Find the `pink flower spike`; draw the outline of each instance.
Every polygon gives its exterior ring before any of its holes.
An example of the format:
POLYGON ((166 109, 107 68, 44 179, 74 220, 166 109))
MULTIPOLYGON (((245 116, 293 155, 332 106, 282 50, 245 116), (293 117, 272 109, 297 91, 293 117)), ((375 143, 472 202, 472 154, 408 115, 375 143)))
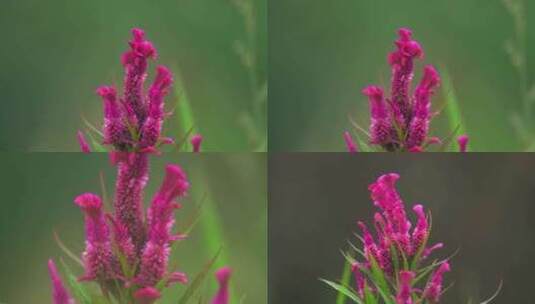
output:
POLYGON ((439 301, 442 290, 442 282, 444 273, 450 271, 450 266, 448 262, 443 262, 438 268, 431 276, 423 292, 423 297, 434 303, 436 303, 439 301))
POLYGON ((411 299, 412 287, 412 281, 414 278, 414 273, 410 271, 401 271, 399 275, 399 284, 400 284, 396 298, 396 304, 413 304, 412 297, 411 299))
POLYGON ((147 68, 147 59, 156 59, 156 50, 150 41, 146 40, 143 30, 135 28, 131 31, 133 36, 129 43, 131 49, 123 54, 121 58, 122 63, 125 69, 124 86, 124 101, 125 107, 131 110, 139 124, 143 124, 147 115, 147 103, 143 91, 144 83, 147 76, 146 72, 147 68))
POLYGON ((202 144, 203 138, 200 134, 196 134, 192 136, 190 141, 192 145, 193 149, 193 152, 196 153, 200 152, 201 142, 202 144))
POLYGON ((134 297, 138 302, 136 303, 143 304, 152 304, 161 297, 161 295, 157 288, 151 287, 145 287, 138 290, 134 293, 134 297))
POLYGON ((112 252, 109 228, 105 220, 105 217, 102 211, 102 202, 99 196, 91 193, 84 193, 75 198, 75 204, 81 208, 85 214, 86 244, 86 248, 83 254, 83 258, 85 266, 85 275, 79 279, 83 281, 92 280, 103 281, 115 277, 116 273, 114 267, 115 261, 112 252))
POLYGON ((118 170, 116 184, 116 189, 114 207, 114 215, 122 224, 126 226, 138 253, 141 252, 146 234, 143 221, 144 217, 143 212, 143 194, 148 178, 148 155, 145 153, 113 153, 113 159, 117 162, 118 170))
POLYGON ((428 236, 429 232, 428 222, 422 205, 418 204, 413 207, 413 211, 417 214, 418 220, 415 228, 412 235, 413 243, 414 250, 418 250, 423 244, 426 240, 428 236))
POLYGON ((74 300, 73 300, 65 287, 57 270, 55 264, 52 259, 49 259, 48 264, 48 269, 51 281, 52 281, 52 286, 53 292, 52 296, 53 304, 75 304, 74 300))
POLYGON ((90 153, 91 151, 90 147, 83 133, 79 130, 77 133, 77 137, 80 147, 81 151, 84 153, 90 153))
POLYGON ((214 304, 228 304, 229 302, 229 287, 228 285, 232 270, 228 267, 224 267, 216 271, 215 275, 217 280, 219 284, 219 289, 217 293, 214 298, 213 298, 211 303, 214 304))
POLYGON ((345 131, 344 134, 344 138, 348 152, 353 153, 354 153, 358 152, 358 148, 355 142, 348 131, 345 131))
POLYGON ((370 142, 373 144, 385 145, 389 143, 391 138, 392 127, 387 110, 386 105, 383 94, 383 90, 379 87, 375 86, 370 86, 365 88, 362 92, 364 95, 368 97, 370 106, 370 121, 371 119, 370 128, 370 142))
POLYGON ((365 284, 366 282, 364 277, 360 270, 362 266, 357 262, 353 263, 351 269, 355 279, 356 285, 356 289, 359 294, 359 295, 362 299, 364 296, 364 292, 365 284))
POLYGON ((457 140, 459 147, 459 151, 462 152, 467 152, 467 148, 469 140, 469 137, 466 135, 460 135, 457 140))
POLYGON ((143 147, 154 146, 160 137, 164 119, 164 104, 163 100, 168 91, 173 81, 171 72, 165 66, 158 66, 155 79, 149 90, 148 97, 148 116, 142 127, 141 133, 142 135, 140 146, 143 147))

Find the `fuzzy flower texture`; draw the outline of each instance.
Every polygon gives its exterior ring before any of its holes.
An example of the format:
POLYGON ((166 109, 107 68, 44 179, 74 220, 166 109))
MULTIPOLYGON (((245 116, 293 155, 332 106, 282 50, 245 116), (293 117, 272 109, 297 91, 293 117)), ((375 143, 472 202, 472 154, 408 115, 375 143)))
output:
POLYGON ((358 250, 361 254, 363 261, 351 260, 355 283, 356 296, 366 303, 379 303, 378 299, 382 298, 385 303, 407 304, 420 303, 438 303, 443 290, 442 280, 444 273, 450 271, 450 266, 447 260, 435 261, 426 266, 424 264, 433 251, 443 247, 442 243, 428 245, 430 231, 429 216, 425 213, 422 205, 418 204, 413 207, 416 220, 413 226, 406 212, 404 204, 396 189, 396 183, 399 178, 397 174, 390 173, 382 176, 369 187, 374 205, 381 210, 374 215, 375 238, 364 222, 357 222, 362 231, 360 237, 364 249, 358 250), (425 277, 428 281, 423 284, 425 277))
MULTIPOLYGON (((399 151, 422 152, 431 144, 441 144, 441 140, 436 137, 429 137, 430 122, 435 114, 431 110, 431 98, 440 83, 440 77, 438 72, 431 64, 424 67, 423 76, 412 93, 410 90, 414 74, 414 66, 415 60, 424 58, 424 53, 420 44, 412 38, 412 32, 408 29, 403 28, 398 31, 399 37, 395 42, 396 50, 389 54, 388 61, 392 71, 390 96, 386 97, 383 88, 374 85, 364 88, 362 92, 369 100, 370 112, 369 143, 380 147, 386 151, 399 151)), ((343 135, 348 152, 358 152, 358 147, 347 130, 343 135)), ((464 135, 458 139, 461 152, 465 152, 468 138, 464 135)))
MULTIPOLYGON (((123 96, 118 95, 117 90, 114 86, 102 86, 97 89, 97 94, 102 98, 103 104, 104 120, 102 133, 103 139, 103 144, 112 146, 114 150, 128 152, 155 152, 160 145, 175 143, 172 139, 161 135, 165 117, 170 115, 164 111, 164 100, 173 82, 173 76, 168 68, 161 65, 156 67, 156 74, 152 83, 146 92, 144 88, 149 60, 155 60, 157 56, 157 51, 151 42, 146 40, 144 31, 136 28, 131 31, 133 36, 129 43, 130 49, 121 55, 121 62, 124 68, 123 96)), ((81 150, 86 153, 91 152, 91 148, 82 132, 78 130, 77 137, 81 150)), ((195 135, 192 139, 193 153, 200 150, 201 135, 195 135)))
MULTIPOLYGON (((112 145, 111 161, 117 168, 117 173, 112 212, 105 212, 102 198, 92 193, 83 193, 75 198, 74 202, 83 212, 85 219, 85 250, 82 255, 85 272, 78 280, 96 282, 100 287, 104 296, 117 298, 120 303, 150 304, 160 298, 163 289, 175 283, 188 284, 187 274, 169 268, 169 260, 173 243, 185 239, 185 235, 173 233, 173 228, 175 221, 174 211, 182 207, 178 201, 186 196, 190 185, 185 172, 177 165, 170 164, 166 166, 165 176, 159 189, 153 197, 146 211, 143 207, 144 190, 149 178, 149 154, 154 152, 159 142, 167 142, 159 136, 165 115, 163 111, 163 98, 172 81, 169 71, 163 67, 158 67, 158 72, 146 99, 143 93, 143 82, 146 77, 147 59, 156 57, 156 52, 151 43, 145 40, 143 30, 133 29, 134 39, 130 42, 131 50, 124 54, 122 60, 126 70, 124 93, 124 97, 118 100, 113 87, 100 87, 98 93, 103 97, 105 113, 104 134, 104 143, 112 145)), ((51 259, 48 264, 53 290, 53 304, 72 304, 76 303, 63 284, 54 263, 51 259)), ((215 274, 221 287, 211 304, 228 304, 228 282, 230 275, 230 268, 223 268, 215 274)), ((89 148, 82 134, 78 133, 82 151, 89 152, 89 148)), ((193 145, 198 152, 202 138, 195 135, 193 145)))

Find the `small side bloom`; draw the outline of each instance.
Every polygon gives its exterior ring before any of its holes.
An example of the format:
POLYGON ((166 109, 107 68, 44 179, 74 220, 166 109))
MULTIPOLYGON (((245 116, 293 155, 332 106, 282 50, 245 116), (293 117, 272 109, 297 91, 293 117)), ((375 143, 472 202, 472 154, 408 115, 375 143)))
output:
POLYGON ((58 272, 55 264, 52 259, 49 259, 48 264, 48 268, 49 274, 52 284, 52 298, 53 304, 75 304, 75 302, 65 287, 58 272))
POLYGON ((344 134, 344 139, 347 149, 348 152, 353 153, 358 152, 358 148, 355 142, 348 131, 345 131, 344 134))
POLYGON ((211 304, 228 304, 229 302, 229 282, 232 270, 228 267, 223 267, 217 271, 215 275, 217 280, 219 284, 219 289, 217 293, 213 299, 212 300, 211 304))
POLYGON ((467 152, 467 148, 469 140, 469 137, 466 135, 460 135, 457 140, 459 147, 459 151, 462 152, 467 152))
POLYGON ((164 109, 164 104, 163 100, 167 93, 173 81, 171 72, 165 66, 159 66, 157 69, 157 73, 154 82, 150 87, 148 95, 149 99, 148 110, 148 115, 141 129, 141 135, 140 148, 154 147, 161 135, 162 128, 165 114, 164 109))
POLYGON ((140 269, 135 281, 142 286, 153 286, 165 277, 167 269, 170 252, 170 245, 172 241, 176 239, 172 234, 172 228, 174 224, 173 210, 181 206, 173 201, 174 199, 185 195, 189 187, 189 183, 185 174, 179 166, 175 165, 167 165, 166 172, 162 185, 157 193, 154 197, 147 214, 148 235, 148 239, 141 256, 140 269))
POLYGON ((90 147, 83 133, 79 130, 77 133, 77 137, 81 151, 84 153, 90 153, 91 151, 90 147))
POLYGON ((190 141, 192 145, 193 151, 195 153, 196 153, 200 152, 201 144, 203 140, 203 139, 202 135, 198 134, 196 134, 192 136, 190 141))

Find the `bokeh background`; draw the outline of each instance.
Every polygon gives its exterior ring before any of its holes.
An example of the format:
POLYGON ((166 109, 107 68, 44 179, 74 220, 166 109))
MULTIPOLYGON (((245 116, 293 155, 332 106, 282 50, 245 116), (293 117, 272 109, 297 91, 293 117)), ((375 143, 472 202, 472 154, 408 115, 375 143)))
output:
MULTIPOLYGON (((73 252, 82 253, 84 246, 83 215, 73 202, 74 196, 86 192, 101 193, 99 174, 103 173, 108 195, 112 194, 115 174, 104 153, 85 155, 78 153, 1 153, 0 158, 3 205, 0 215, 0 258, 3 262, 0 277, 0 302, 8 304, 25 303, 51 303, 50 284, 46 267, 48 258, 53 257, 59 265, 59 257, 68 263, 76 274, 82 274, 83 270, 63 253, 53 239, 54 230, 73 252)), ((165 164, 172 163, 181 165, 188 175, 191 183, 190 195, 182 201, 183 208, 176 212, 178 228, 188 226, 200 209, 200 219, 187 239, 176 246, 171 261, 193 278, 222 246, 222 252, 215 266, 229 265, 235 270, 231 280, 232 292, 236 304, 243 296, 243 303, 267 303, 267 227, 266 158, 264 154, 208 154, 196 155, 183 153, 179 155, 166 155, 162 157, 153 157, 149 182, 146 191, 146 203, 158 188, 163 178, 165 164)), ((184 286, 176 286, 165 291, 163 303, 175 303, 184 290, 184 286)), ((217 285, 212 271, 200 290, 205 297, 211 297, 215 292, 217 285)))
MULTIPOLYGON (((165 0, 156 2, 143 0, 121 1, 70 1, 8 0, 2 2, 0 13, 0 36, 6 38, 0 49, 0 88, 4 107, 0 112, 0 151, 77 151, 76 130, 85 128, 81 115, 94 124, 100 125, 102 118, 101 102, 95 91, 98 86, 105 84, 122 85, 123 71, 119 58, 127 48, 131 27, 144 28, 149 40, 153 41, 159 53, 159 58, 149 66, 149 82, 152 78, 156 64, 168 65, 175 75, 176 81, 180 78, 193 113, 195 126, 205 137, 203 147, 204 151, 247 151, 265 148, 266 128, 266 101, 256 102, 265 90, 267 37, 266 4, 265 0, 165 0), (244 56, 237 52, 238 41, 253 52, 248 52, 256 59, 253 67, 247 68, 243 63, 244 56), (244 6, 251 7, 250 14, 242 14, 244 6)), ((180 139, 182 135, 177 123, 171 122, 166 135, 180 139)), ((167 108, 171 109, 176 104, 177 94, 173 91, 167 99, 167 108)))
MULTIPOLYGON (((389 85, 390 69, 386 61, 387 55, 392 49, 398 27, 410 27, 423 46, 426 56, 418 65, 415 79, 418 80, 423 62, 437 65, 441 73, 448 71, 461 111, 466 130, 471 137, 471 149, 477 151, 523 151, 533 139, 534 127, 525 130, 531 138, 521 140, 511 123, 513 112, 523 112, 520 80, 504 47, 505 41, 514 36, 513 18, 500 0, 462 0, 440 1, 413 0, 405 1, 377 0, 339 0, 327 1, 288 0, 269 2, 269 129, 270 151, 345 151, 341 132, 351 128, 348 115, 367 129, 369 121, 368 103, 361 93, 362 88, 370 84, 389 85)), ((535 71, 535 35, 530 22, 533 15, 533 2, 520 0, 527 6, 521 11, 527 17, 527 71, 535 71)), ((433 121, 432 128, 434 135, 446 137, 451 131, 445 114, 433 121)), ((435 109, 443 105, 448 94, 440 91, 433 101, 435 109)), ((535 74, 527 72, 532 83, 535 74)))
POLYGON ((360 154, 355 157, 344 154, 308 154, 271 155, 269 162, 269 289, 270 303, 336 303, 337 293, 318 279, 339 280, 344 269, 344 259, 339 250, 347 248, 347 240, 358 243, 352 232, 358 232, 357 219, 371 223, 375 209, 369 197, 367 186, 383 173, 399 172, 398 189, 407 207, 421 202, 433 214, 433 229, 430 242, 443 242, 446 247, 440 252, 444 258, 459 249, 459 253, 451 260, 452 272, 446 275, 444 284, 454 283, 440 302, 445 304, 464 303, 479 303, 495 292, 501 279, 505 284, 495 303, 532 303, 532 275, 535 270, 534 212, 535 178, 532 173, 535 163, 535 157, 524 154, 428 154, 412 155, 360 154))

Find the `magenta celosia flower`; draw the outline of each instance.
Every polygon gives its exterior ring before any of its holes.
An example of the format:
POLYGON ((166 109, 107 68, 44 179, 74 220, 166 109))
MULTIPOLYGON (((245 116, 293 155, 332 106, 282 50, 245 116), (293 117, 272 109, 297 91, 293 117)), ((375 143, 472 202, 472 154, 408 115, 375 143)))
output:
POLYGON ((174 222, 173 210, 180 206, 172 200, 185 195, 189 186, 186 175, 179 166, 171 165, 166 166, 166 174, 163 182, 158 192, 155 196, 148 210, 147 218, 148 234, 148 239, 143 250, 141 257, 140 271, 135 281, 142 286, 153 286, 163 279, 167 272, 167 269, 171 242, 181 237, 174 237, 171 232, 174 222))
POLYGON ((413 303, 412 298, 412 280, 414 279, 415 275, 413 272, 409 271, 401 271, 399 274, 399 285, 398 292, 396 298, 396 304, 411 304, 413 303))
POLYGON ((442 285, 443 277, 444 273, 450 271, 450 266, 448 262, 443 262, 439 267, 432 275, 423 292, 423 297, 434 303, 438 302, 442 291, 442 285))
POLYGON ((197 153, 200 152, 200 149, 203 138, 200 134, 195 134, 197 135, 193 135, 190 140, 191 143, 193 148, 193 152, 197 153))
POLYGON ((87 141, 84 135, 81 131, 78 131, 77 133, 77 137, 80 147, 81 151, 84 153, 90 153, 91 151, 91 150, 87 141))
POLYGON ((137 303, 142 304, 151 304, 161 297, 161 295, 157 288, 151 287, 145 287, 138 290, 134 293, 134 297, 137 301, 137 303))
POLYGON ((449 265, 446 261, 439 267, 431 265, 431 269, 436 268, 423 287, 413 286, 423 278, 416 279, 416 275, 421 275, 424 271, 420 268, 425 259, 435 250, 443 247, 442 242, 432 246, 428 246, 430 229, 429 220, 422 205, 418 204, 413 207, 416 221, 412 224, 410 219, 406 212, 404 203, 396 188, 396 183, 399 179, 399 174, 391 173, 380 176, 369 188, 374 205, 381 210, 374 214, 373 223, 375 230, 375 236, 363 221, 358 222, 361 232, 359 238, 362 242, 362 249, 356 250, 362 257, 364 261, 349 259, 352 264, 352 270, 355 280, 355 291, 354 296, 359 297, 364 301, 367 297, 385 297, 390 301, 395 298, 396 304, 407 304, 420 303, 419 299, 423 297, 435 304, 438 300, 442 289, 442 274, 449 269, 449 265), (392 295, 384 294, 386 290, 380 290, 386 282, 391 285, 392 295), (381 272, 386 281, 377 282, 377 272, 381 272))
POLYGON ((75 304, 75 302, 70 295, 65 287, 57 270, 55 264, 52 259, 49 259, 48 264, 48 268, 49 274, 52 284, 52 300, 53 304, 75 304))
POLYGON ((346 144, 347 150, 348 152, 353 153, 358 152, 358 148, 351 135, 348 131, 345 131, 344 134, 344 140, 346 144))
MULTIPOLYGON (((434 67, 430 65, 425 66, 421 81, 411 93, 411 87, 414 74, 414 60, 423 58, 424 54, 423 50, 419 43, 412 38, 412 32, 408 29, 403 28, 398 31, 399 38, 395 42, 396 50, 389 54, 388 59, 392 71, 390 96, 385 96, 383 89, 374 85, 366 87, 362 92, 369 99, 370 109, 370 116, 369 139, 370 144, 379 146, 388 151, 424 152, 429 145, 440 143, 441 141, 429 136, 429 129, 431 120, 434 114, 431 110, 431 98, 440 83, 440 76, 434 67)), ((345 139, 348 136, 344 134, 345 139)))
POLYGON ((145 39, 145 33, 140 29, 132 29, 133 38, 129 41, 130 49, 122 55, 121 60, 125 70, 123 90, 122 96, 118 96, 116 89, 111 86, 102 86, 97 89, 97 94, 101 96, 103 100, 104 117, 103 130, 103 144, 112 145, 117 151, 152 151, 160 144, 168 143, 169 141, 161 136, 162 127, 166 113, 164 111, 164 98, 167 94, 173 81, 172 73, 165 66, 157 66, 155 79, 146 93, 144 89, 144 85, 147 75, 148 59, 156 59, 157 52, 152 43, 145 39))
POLYGON ((228 304, 229 302, 229 282, 232 270, 228 267, 223 267, 217 271, 215 275, 217 280, 219 284, 219 289, 217 293, 212 300, 211 304, 228 304))
POLYGON ((85 265, 85 274, 79 280, 95 280, 104 282, 115 277, 116 273, 116 262, 112 254, 111 242, 109 228, 106 222, 102 207, 102 201, 97 195, 90 193, 85 193, 75 198, 75 202, 83 211, 85 215, 86 243, 86 248, 83 254, 83 258, 85 265))

